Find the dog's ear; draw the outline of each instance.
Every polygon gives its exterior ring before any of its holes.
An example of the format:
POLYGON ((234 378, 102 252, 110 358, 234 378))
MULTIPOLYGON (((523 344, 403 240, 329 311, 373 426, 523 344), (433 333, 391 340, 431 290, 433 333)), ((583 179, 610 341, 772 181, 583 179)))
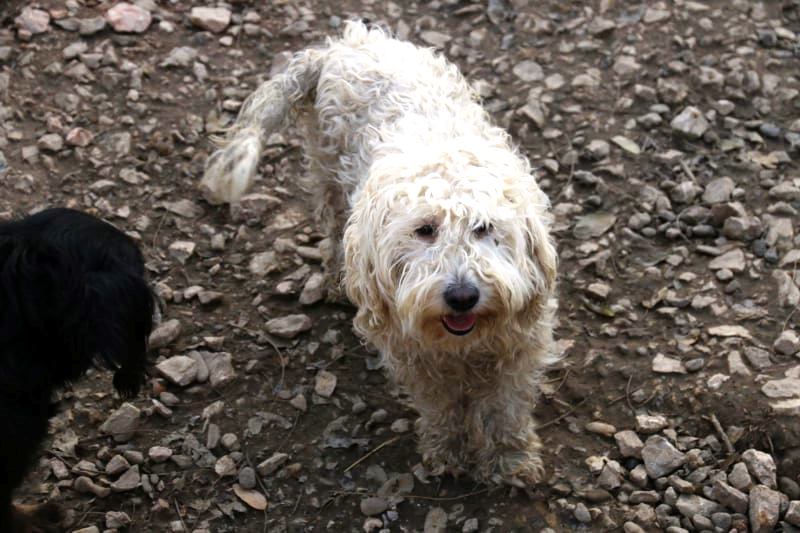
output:
POLYGON ((91 352, 101 359, 106 365, 115 371, 113 382, 115 389, 122 395, 128 397, 136 394, 144 381, 147 355, 147 343, 152 327, 152 320, 155 302, 151 289, 142 277, 124 268, 88 273, 86 282, 87 300, 90 310, 90 319, 86 322, 92 325, 91 330, 84 333, 88 336, 91 352))
POLYGON ((344 288, 349 299, 358 308, 354 323, 356 331, 370 340, 374 340, 388 329, 390 319, 387 289, 382 281, 385 273, 381 272, 378 262, 376 244, 377 240, 376 235, 380 233, 381 221, 377 220, 378 211, 374 203, 362 197, 353 210, 346 226, 343 239, 344 257, 344 288))
POLYGON ((525 257, 522 268, 532 282, 536 296, 530 301, 526 312, 535 320, 542 314, 555 290, 557 275, 557 251, 549 233, 549 227, 551 220, 549 210, 549 201, 546 196, 539 188, 532 176, 528 176, 524 181, 526 185, 521 206, 521 217, 524 226, 525 246, 525 257))

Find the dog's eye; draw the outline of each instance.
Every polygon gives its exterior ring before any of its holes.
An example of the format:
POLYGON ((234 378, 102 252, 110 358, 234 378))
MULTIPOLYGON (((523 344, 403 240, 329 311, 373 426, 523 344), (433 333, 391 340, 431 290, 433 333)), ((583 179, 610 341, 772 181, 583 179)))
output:
POLYGON ((493 229, 492 225, 488 223, 481 223, 480 225, 476 226, 473 230, 476 237, 481 238, 491 233, 493 229))
POLYGON ((431 239, 435 236, 436 230, 435 225, 431 224, 425 224, 418 227, 414 230, 416 236, 422 239, 431 239))

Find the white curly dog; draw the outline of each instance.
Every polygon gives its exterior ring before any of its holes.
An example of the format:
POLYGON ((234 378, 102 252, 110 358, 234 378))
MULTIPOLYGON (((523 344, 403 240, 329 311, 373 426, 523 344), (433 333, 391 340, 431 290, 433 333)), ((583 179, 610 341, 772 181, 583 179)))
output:
POLYGON ((252 184, 266 139, 292 116, 304 127, 310 176, 332 243, 343 242, 328 254, 325 267, 337 282, 341 273, 347 296, 358 308, 354 321, 355 330, 378 349, 396 380, 408 390, 420 415, 417 425, 423 459, 435 474, 468 472, 478 481, 511 483, 519 486, 539 482, 544 472, 533 414, 542 366, 553 360, 552 337, 557 256, 549 235, 549 200, 538 186, 527 160, 513 148, 507 133, 492 124, 462 74, 441 56, 388 36, 385 32, 351 21, 339 38, 295 54, 283 73, 264 83, 246 100, 222 147, 209 158, 202 186, 211 203, 236 202, 252 184))

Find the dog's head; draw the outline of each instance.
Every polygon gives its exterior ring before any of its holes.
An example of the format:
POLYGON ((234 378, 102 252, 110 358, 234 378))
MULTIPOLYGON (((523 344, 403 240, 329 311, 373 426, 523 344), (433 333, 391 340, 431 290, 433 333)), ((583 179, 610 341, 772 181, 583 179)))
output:
POLYGON ((95 218, 72 210, 54 209, 39 213, 26 219, 0 226, 0 345, 13 347, 10 352, 23 353, 33 368, 46 368, 50 386, 78 379, 96 358, 115 370, 114 385, 123 395, 134 395, 144 380, 148 336, 151 330, 154 303, 152 292, 145 280, 142 255, 132 240, 119 230, 95 218))
POLYGON ((537 184, 526 161, 502 144, 494 147, 461 139, 449 146, 425 149, 420 146, 411 158, 406 150, 377 158, 345 229, 345 287, 349 297, 359 308, 355 323, 356 329, 380 347, 387 335, 400 333, 401 337, 446 352, 466 350, 478 343, 508 338, 509 328, 522 332, 541 317, 555 286, 557 254, 548 234, 548 200, 537 184))

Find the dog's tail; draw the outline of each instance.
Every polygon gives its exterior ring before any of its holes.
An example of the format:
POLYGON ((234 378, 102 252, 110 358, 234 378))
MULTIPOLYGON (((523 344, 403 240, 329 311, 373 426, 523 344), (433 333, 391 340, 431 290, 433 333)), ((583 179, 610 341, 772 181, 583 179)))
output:
POLYGON ((280 129, 295 105, 310 93, 317 84, 322 63, 321 50, 309 49, 297 53, 291 58, 285 70, 263 84, 245 100, 235 122, 228 130, 221 148, 209 157, 201 184, 206 199, 213 204, 236 202, 248 189, 254 178, 263 147, 270 134, 280 129))

